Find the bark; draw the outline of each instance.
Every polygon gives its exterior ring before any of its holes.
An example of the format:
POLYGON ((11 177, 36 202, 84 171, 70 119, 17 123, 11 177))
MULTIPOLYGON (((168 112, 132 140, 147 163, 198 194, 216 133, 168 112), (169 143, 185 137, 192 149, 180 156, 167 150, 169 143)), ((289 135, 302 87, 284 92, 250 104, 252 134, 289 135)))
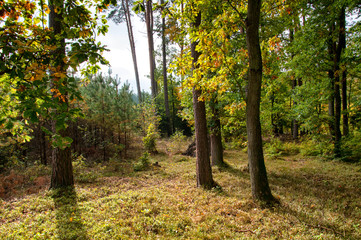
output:
POLYGON ((133 31, 132 26, 130 13, 129 8, 129 1, 127 0, 122 0, 122 6, 124 10, 124 14, 125 16, 128 33, 128 37, 129 39, 132 56, 134 69, 136 81, 138 97, 139 104, 140 103, 142 102, 142 97, 140 84, 138 68, 137 63, 136 53, 135 46, 133 31))
MULTIPOLYGON (((333 125, 334 152, 335 159, 341 157, 341 106, 342 106, 340 90, 341 83, 340 79, 340 75, 344 76, 340 74, 341 70, 340 68, 342 52, 346 46, 345 39, 345 9, 343 6, 339 14, 338 23, 339 24, 338 35, 339 39, 338 44, 332 40, 329 49, 330 56, 333 60, 333 75, 331 75, 332 72, 328 73, 331 79, 331 84, 333 84, 333 91, 334 105, 335 106, 330 105, 330 108, 334 107, 333 112, 334 110, 333 125)), ((336 30, 334 22, 330 30, 336 30)))
POLYGON ((342 103, 343 121, 343 136, 348 136, 349 134, 349 119, 348 113, 347 94, 347 80, 346 82, 347 73, 345 69, 342 74, 342 103))
POLYGON ((223 166, 224 166, 223 153, 222 137, 221 132, 221 126, 219 110, 217 106, 217 102, 214 98, 213 100, 210 105, 210 106, 212 113, 212 119, 210 132, 211 132, 210 138, 211 148, 211 159, 212 165, 223 166))
POLYGON ((149 57, 150 67, 150 74, 151 84, 152 98, 155 99, 157 95, 158 90, 157 88, 157 84, 155 78, 155 66, 154 49, 153 28, 153 17, 152 4, 152 0, 145 0, 146 2, 146 9, 145 13, 146 23, 148 42, 149 57))
MULTIPOLYGON (((298 125, 298 121, 295 119, 293 119, 292 122, 292 133, 293 139, 298 139, 298 130, 299 126, 298 125)), ((294 33, 293 29, 290 29, 290 43, 292 44, 294 40, 294 33)), ((297 80, 293 75, 294 79, 292 81, 292 89, 294 90, 297 86, 297 80)), ((295 100, 293 100, 293 106, 296 106, 297 104, 295 100)), ((293 58, 294 57, 294 53, 291 53, 291 57, 293 58)))
MULTIPOLYGON (((335 93, 335 138, 334 153, 336 158, 341 157, 341 131, 340 127, 341 123, 341 109, 342 101, 341 103, 340 85, 341 87, 340 74, 341 70, 340 68, 342 51, 346 48, 345 29, 345 9, 346 8, 342 7, 340 13, 338 21, 339 21, 339 40, 334 59, 335 77, 335 84, 334 89, 335 93)), ((343 73, 341 76, 343 77, 343 73)))
POLYGON ((268 203, 273 203, 275 199, 272 194, 269 186, 264 159, 262 145, 260 117, 260 103, 262 74, 262 59, 259 40, 259 24, 260 16, 261 0, 248 0, 248 6, 246 24, 246 37, 249 59, 249 77, 246 116, 247 124, 248 150, 248 155, 250 175, 252 191, 252 195, 254 199, 268 203))
MULTIPOLYGON (((346 136, 349 134, 348 114, 347 103, 347 73, 346 69, 342 69, 342 79, 341 83, 342 87, 342 97, 343 127, 343 135, 346 136)), ((346 22, 345 11, 345 7, 343 7, 340 14, 339 19, 340 24, 339 35, 339 46, 340 56, 342 53, 342 51, 344 51, 346 47, 346 22)))
MULTIPOLYGON (((165 17, 162 17, 162 43, 163 71, 163 75, 164 95, 164 103, 166 116, 167 128, 167 134, 169 137, 172 133, 172 129, 171 126, 172 126, 170 114, 169 105, 168 88, 167 69, 166 47, 165 28, 166 28, 165 23, 165 17)), ((164 4, 164 0, 161 0, 161 4, 164 4)))
POLYGON ((38 129, 40 136, 40 142, 39 146, 40 150, 40 156, 41 162, 43 165, 47 165, 48 164, 47 160, 47 156, 46 151, 47 150, 46 143, 45 132, 40 128, 45 124, 41 121, 40 120, 38 129))
MULTIPOLYGON (((210 189, 215 186, 215 182, 213 181, 211 165, 210 164, 209 151, 208 147, 207 128, 205 102, 199 100, 200 95, 201 97, 202 91, 193 86, 193 105, 195 125, 196 149, 196 167, 197 183, 197 187, 202 187, 208 189, 210 189)), ((197 68, 197 61, 200 55, 200 54, 196 49, 198 42, 194 41, 191 44, 191 54, 192 58, 193 70, 197 68)), ((191 25, 195 28, 199 28, 201 21, 201 13, 198 13, 195 20, 191 25)))
POLYGON ((182 153, 182 155, 194 157, 196 157, 196 144, 194 140, 188 147, 186 151, 182 153))
MULTIPOLYGON (((330 93, 329 97, 328 102, 329 128, 331 136, 334 138, 335 134, 335 122, 334 124, 335 118, 335 89, 334 91, 335 82, 334 65, 333 67, 332 65, 328 71, 328 76, 330 80, 329 87, 330 85, 330 93)), ((334 61, 334 57, 336 49, 336 43, 330 38, 328 45, 328 53, 332 62, 334 61)), ((330 30, 331 35, 335 28, 334 24, 332 24, 330 30)))
MULTIPOLYGON (((52 154, 52 172, 50 188, 55 189, 55 188, 70 187, 74 186, 73 170, 72 166, 71 151, 70 146, 63 149, 58 147, 53 149, 52 154)), ((62 30, 62 26, 61 19, 63 19, 61 11, 57 11, 57 14, 54 10, 54 6, 62 7, 64 3, 63 0, 50 0, 49 3, 50 12, 49 17, 49 27, 53 29, 54 34, 61 34, 62 30)), ((55 65, 65 72, 66 70, 64 66, 63 58, 65 55, 65 41, 64 37, 59 39, 54 39, 57 48, 54 53, 55 57, 54 65, 55 65)), ((59 131, 58 133, 63 137, 69 136, 69 129, 67 128, 59 131)), ((67 97, 65 97, 65 101, 59 104, 63 104, 62 109, 67 110, 69 106, 67 97)), ((52 126, 53 132, 55 132, 55 126, 57 122, 53 121, 52 126)), ((53 77, 53 87, 56 87, 56 83, 57 79, 53 77)), ((58 100, 54 98, 55 102, 58 100)))

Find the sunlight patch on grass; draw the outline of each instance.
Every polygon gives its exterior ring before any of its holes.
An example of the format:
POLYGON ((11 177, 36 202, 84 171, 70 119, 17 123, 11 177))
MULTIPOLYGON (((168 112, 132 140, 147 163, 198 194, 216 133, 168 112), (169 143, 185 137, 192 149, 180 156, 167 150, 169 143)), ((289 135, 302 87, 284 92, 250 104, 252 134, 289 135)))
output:
POLYGON ((130 172, 132 163, 120 163, 114 160, 115 167, 107 166, 100 171, 103 175, 93 182, 76 184, 75 192, 64 197, 54 197, 53 192, 43 190, 38 193, 8 200, 0 200, 0 239, 278 239, 360 239, 361 199, 359 192, 361 184, 360 166, 336 162, 328 162, 312 158, 306 158, 299 155, 266 159, 266 164, 269 175, 269 180, 273 194, 281 200, 281 205, 270 209, 264 208, 252 202, 249 175, 246 170, 247 156, 243 151, 227 150, 224 154, 228 167, 213 167, 213 177, 222 188, 206 191, 196 187, 195 159, 178 155, 169 156, 164 154, 150 156, 150 168, 144 171, 124 173, 124 169, 120 170, 120 166, 125 166, 130 172), (157 161, 160 166, 152 166, 157 161))

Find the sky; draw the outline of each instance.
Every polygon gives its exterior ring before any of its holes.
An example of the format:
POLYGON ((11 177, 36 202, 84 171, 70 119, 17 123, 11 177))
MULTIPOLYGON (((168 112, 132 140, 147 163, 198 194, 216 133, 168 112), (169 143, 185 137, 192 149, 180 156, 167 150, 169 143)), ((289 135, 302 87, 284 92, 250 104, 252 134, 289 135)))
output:
MULTIPOLYGON (((129 82, 130 86, 134 93, 137 93, 133 62, 131 53, 126 24, 124 23, 117 25, 111 20, 108 21, 109 28, 106 36, 98 36, 97 39, 99 41, 104 45, 110 50, 102 55, 109 61, 112 72, 112 76, 118 75, 122 83, 129 82)), ((149 62, 148 47, 145 23, 141 21, 139 17, 133 15, 132 19, 133 31, 135 42, 139 74, 141 89, 150 92, 150 81, 147 75, 149 75, 149 62)), ((108 73, 109 66, 101 66, 101 71, 106 74, 108 73)))

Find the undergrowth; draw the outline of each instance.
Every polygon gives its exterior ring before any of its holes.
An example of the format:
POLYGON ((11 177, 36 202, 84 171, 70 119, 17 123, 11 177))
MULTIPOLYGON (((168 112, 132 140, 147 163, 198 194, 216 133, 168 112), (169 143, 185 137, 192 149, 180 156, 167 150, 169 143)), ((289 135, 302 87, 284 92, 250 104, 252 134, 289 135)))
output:
MULTIPOLYGON (((196 187, 195 159, 178 155, 169 156, 163 153, 167 147, 167 143, 163 142, 158 147, 159 155, 152 155, 152 161, 158 162, 160 166, 154 167, 149 161, 147 171, 133 172, 133 163, 114 159, 105 165, 82 166, 83 170, 89 170, 98 174, 96 181, 81 181, 76 184, 75 191, 55 192, 43 188, 37 192, 30 194, 25 191, 24 194, 0 199, 0 239, 361 239, 361 198, 360 194, 361 178, 361 165, 327 161, 299 154, 290 146, 283 146, 282 153, 275 157, 269 155, 266 159, 266 163, 270 185, 275 197, 280 199, 282 205, 271 208, 263 208, 252 201, 249 174, 246 170, 248 158, 244 152, 237 150, 227 150, 224 155, 228 166, 223 168, 213 167, 213 177, 222 188, 208 191, 203 190, 196 187)), ((46 173, 41 168, 38 175, 46 173)))

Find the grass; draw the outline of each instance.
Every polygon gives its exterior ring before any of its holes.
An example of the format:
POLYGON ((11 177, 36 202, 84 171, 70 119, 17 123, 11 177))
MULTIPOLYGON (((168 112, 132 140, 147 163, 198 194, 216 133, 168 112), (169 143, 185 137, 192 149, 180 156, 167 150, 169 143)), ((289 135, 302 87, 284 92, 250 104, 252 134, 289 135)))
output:
POLYGON ((178 155, 164 154, 167 142, 157 143, 165 149, 159 149, 160 154, 150 156, 151 162, 158 162, 160 167, 152 166, 146 171, 133 172, 132 161, 113 161, 107 166, 99 167, 97 174, 101 173, 97 179, 89 182, 81 181, 76 184, 75 191, 65 190, 61 193, 47 190, 45 186, 32 193, 27 190, 30 184, 19 185, 15 193, 0 200, 0 239, 361 239, 361 165, 332 162, 314 158, 308 158, 298 155, 288 155, 284 157, 265 158, 272 192, 281 201, 281 205, 268 209, 254 203, 251 198, 249 175, 246 169, 247 157, 244 152, 237 150, 226 150, 225 159, 229 166, 224 168, 213 167, 214 180, 223 188, 209 191, 196 188, 195 159, 178 155))

